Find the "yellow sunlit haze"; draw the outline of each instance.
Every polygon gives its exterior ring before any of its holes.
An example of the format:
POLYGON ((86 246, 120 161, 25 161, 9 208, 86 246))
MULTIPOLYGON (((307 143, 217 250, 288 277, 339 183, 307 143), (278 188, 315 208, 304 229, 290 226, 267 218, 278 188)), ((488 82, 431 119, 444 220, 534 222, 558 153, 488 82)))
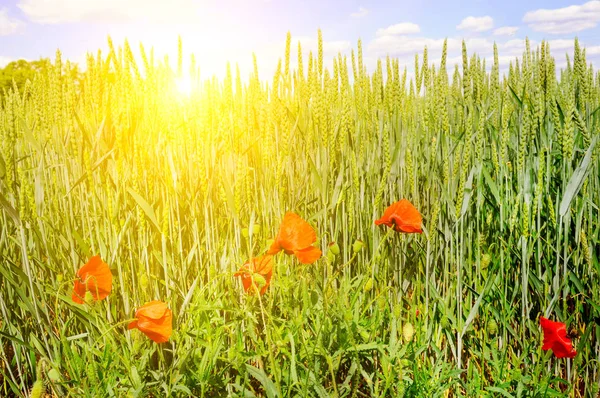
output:
POLYGON ((176 79, 175 83, 177 91, 180 95, 188 96, 192 93, 193 83, 192 85, 192 80, 188 77, 182 77, 176 79))

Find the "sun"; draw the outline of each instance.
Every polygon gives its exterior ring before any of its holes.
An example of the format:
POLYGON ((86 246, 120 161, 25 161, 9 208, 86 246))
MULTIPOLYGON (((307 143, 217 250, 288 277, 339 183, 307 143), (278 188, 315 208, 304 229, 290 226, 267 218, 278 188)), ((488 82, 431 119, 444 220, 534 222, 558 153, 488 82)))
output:
POLYGON ((192 90, 192 82, 190 78, 186 77, 180 77, 182 78, 177 78, 175 82, 178 93, 185 96, 189 96, 191 94, 192 90))

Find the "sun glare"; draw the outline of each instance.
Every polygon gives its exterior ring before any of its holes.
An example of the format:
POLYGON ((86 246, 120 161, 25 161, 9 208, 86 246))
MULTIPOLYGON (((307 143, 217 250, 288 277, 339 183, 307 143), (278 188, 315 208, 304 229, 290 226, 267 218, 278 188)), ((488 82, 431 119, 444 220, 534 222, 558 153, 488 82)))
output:
POLYGON ((176 82, 176 88, 179 94, 183 95, 188 96, 191 94, 192 90, 192 84, 191 79, 186 77, 181 77, 183 78, 177 78, 175 84, 176 82))

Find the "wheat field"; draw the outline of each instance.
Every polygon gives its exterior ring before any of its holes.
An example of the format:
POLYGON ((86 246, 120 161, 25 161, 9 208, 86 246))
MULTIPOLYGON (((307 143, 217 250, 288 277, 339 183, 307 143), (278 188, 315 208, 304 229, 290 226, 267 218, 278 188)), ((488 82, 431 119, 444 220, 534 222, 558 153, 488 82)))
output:
POLYGON ((318 52, 302 60, 303 48, 292 48, 290 35, 274 76, 261 76, 256 58, 253 72, 245 78, 235 66, 228 66, 223 78, 201 76, 201 61, 186 55, 180 38, 176 59, 158 59, 147 48, 109 42, 109 52, 88 55, 83 74, 73 78, 74 65, 57 54, 51 66, 23 86, 0 94, 0 396, 113 397, 483 397, 597 397, 600 380, 600 147, 598 140, 600 80, 577 41, 564 69, 558 71, 548 43, 526 50, 501 76, 497 50, 491 66, 463 45, 462 67, 446 65, 446 45, 440 60, 428 60, 427 49, 416 57, 412 77, 396 58, 380 59, 372 72, 364 65, 361 41, 350 54, 335 56, 332 69, 325 66, 320 31, 318 52), (249 259, 267 251, 287 210, 295 212, 314 227, 323 257, 308 266, 285 254, 274 257, 273 278, 264 295, 247 294, 235 272, 249 259), (98 254, 113 273, 112 292, 103 300, 74 303, 71 296, 78 268, 98 254), (172 336, 160 345, 127 326, 143 303, 162 299, 172 311, 172 336), (406 197, 423 215, 423 234, 403 234, 373 224, 391 203, 406 197), (567 360, 542 349, 541 316, 566 323, 578 355, 567 360))

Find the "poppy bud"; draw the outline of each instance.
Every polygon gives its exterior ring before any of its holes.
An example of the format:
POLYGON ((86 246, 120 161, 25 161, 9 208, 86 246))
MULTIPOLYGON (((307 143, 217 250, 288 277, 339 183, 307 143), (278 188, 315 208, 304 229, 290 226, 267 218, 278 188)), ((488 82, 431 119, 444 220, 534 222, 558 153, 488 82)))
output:
POLYGON ((403 327, 402 332, 405 342, 409 342, 412 341, 414 334, 414 328, 412 324, 410 323, 405 323, 403 327))
POLYGON ((380 295, 377 301, 378 306, 380 310, 381 311, 382 311, 386 308, 387 304, 387 300, 385 296, 381 295, 380 295))
POLYGON ((489 336, 494 336, 497 332, 498 331, 498 327, 497 322, 493 319, 492 319, 488 321, 487 327, 488 333, 491 335, 489 336))
POLYGON ((256 224, 254 226, 253 224, 252 231, 253 231, 253 235, 257 235, 259 234, 261 229, 260 225, 256 224))
POLYGON ((369 278, 365 284, 363 289, 365 293, 371 291, 373 287, 373 278, 369 278))
POLYGON ((481 260, 481 267, 483 268, 487 268, 491 261, 491 255, 487 254, 484 254, 481 260))
POLYGON ((340 254, 340 250, 339 246, 336 242, 332 242, 330 243, 329 244, 329 251, 335 255, 339 255, 340 254))
POLYGON ((84 300, 86 304, 91 305, 94 301, 94 297, 91 291, 89 291, 89 290, 85 292, 84 300))
POLYGON ((64 277, 62 273, 61 273, 57 275, 57 279, 56 277, 58 283, 61 283, 63 281, 64 277))
POLYGON ((47 374, 48 378, 53 382, 58 382, 60 379, 60 373, 55 369, 53 368, 49 370, 47 374))
POLYGON ((333 252, 329 251, 328 250, 326 257, 327 255, 327 258, 329 262, 333 262, 334 261, 336 256, 335 255, 333 252))
POLYGON ((356 240, 353 245, 353 251, 354 253, 358 253, 363 249, 364 245, 364 243, 360 240, 356 240))
POLYGON ((249 234, 249 232, 248 228, 242 228, 241 233, 244 238, 248 238, 249 234))
POLYGON ((398 304, 397 303, 394 307, 393 312, 395 318, 400 318, 402 310, 402 307, 398 304))
POLYGON ((260 289, 265 286, 267 282, 266 281, 265 277, 257 273, 254 273, 252 276, 254 284, 260 289))
POLYGON ((443 329, 447 329, 449 325, 449 323, 448 318, 444 316, 441 320, 440 323, 443 329))

